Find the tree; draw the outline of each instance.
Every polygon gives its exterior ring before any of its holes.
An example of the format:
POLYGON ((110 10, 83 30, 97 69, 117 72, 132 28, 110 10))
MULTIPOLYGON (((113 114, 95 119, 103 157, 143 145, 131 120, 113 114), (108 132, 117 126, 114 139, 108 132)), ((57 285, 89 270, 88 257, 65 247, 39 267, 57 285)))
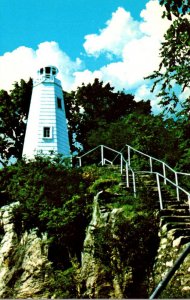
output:
MULTIPOLYGON (((123 117, 133 111, 137 111, 140 113, 150 114, 151 110, 150 101, 144 102, 145 101, 135 102, 134 100, 134 96, 120 92, 113 92, 114 88, 107 84, 105 85, 96 78, 93 84, 84 85, 71 93, 64 92, 65 96, 66 115, 68 122, 69 135, 72 153, 76 150, 76 143, 81 144, 84 150, 89 148, 87 137, 90 131, 97 128, 103 124, 106 124, 117 120, 123 117)), ((31 79, 27 82, 21 79, 20 83, 15 82, 13 90, 9 93, 3 90, 0 91, 0 99, 1 103, 0 108, 0 140, 1 162, 5 165, 13 155, 17 159, 21 159, 27 120, 30 103, 32 88, 32 81, 31 79)))
POLYGON ((165 122, 161 116, 146 115, 135 113, 130 114, 122 119, 106 125, 90 132, 88 136, 88 142, 92 149, 98 144, 104 144, 119 151, 124 148, 125 145, 128 144, 139 150, 143 151, 143 152, 159 159, 162 159, 174 166, 179 157, 181 152, 178 145, 180 135, 181 131, 178 130, 175 122, 171 119, 165 120, 165 122), (174 154, 173 149, 176 149, 174 154))
POLYGON ((16 158, 21 158, 25 132, 26 126, 26 122, 28 114, 30 103, 32 88, 32 81, 31 79, 27 82, 21 79, 20 83, 16 82, 13 89, 10 92, 10 94, 3 90, 0 91, 0 143, 1 163, 6 164, 11 156, 13 156, 16 158))
POLYGON ((189 9, 189 0, 160 0, 160 4, 161 6, 165 6, 165 10, 163 16, 163 17, 167 17, 170 20, 172 20, 172 14, 177 17, 181 16, 179 15, 183 15, 187 13, 188 13, 189 9))
POLYGON ((66 110, 68 118, 69 123, 70 137, 72 140, 72 150, 76 150, 74 144, 75 140, 82 145, 84 151, 89 148, 88 139, 89 132, 93 130, 97 130, 97 128, 105 125, 120 119, 134 111, 138 111, 139 113, 150 114, 151 110, 150 101, 144 102, 145 101, 135 102, 133 95, 127 94, 123 92, 113 92, 114 88, 110 86, 109 83, 105 85, 97 79, 95 79, 93 84, 83 85, 76 90, 76 92, 66 93, 65 96, 66 110))
POLYGON ((154 90, 156 86, 160 89, 158 96, 162 97, 161 103, 166 109, 172 113, 174 113, 180 110, 183 110, 183 113, 189 111, 189 107, 190 99, 189 94, 184 100, 180 100, 180 96, 183 91, 189 90, 190 86, 190 26, 189 15, 190 11, 189 6, 186 0, 181 0, 177 1, 171 0, 160 0, 161 5, 165 6, 166 10, 163 16, 167 18, 172 21, 172 17, 175 16, 173 21, 166 33, 164 42, 163 42, 160 50, 161 62, 158 70, 153 72, 154 73, 147 78, 154 80, 152 91, 154 90))
POLYGON ((160 50, 160 55, 162 59, 158 70, 148 77, 148 78, 153 80, 154 83, 152 89, 153 91, 156 86, 159 90, 158 96, 161 96, 161 103, 165 110, 174 114, 177 124, 177 129, 179 133, 178 149, 180 149, 180 154, 177 158, 178 163, 177 167, 184 172, 189 172, 190 134, 190 120, 189 116, 190 104, 190 17, 190 6, 189 0, 160 0, 160 4, 165 7, 165 11, 162 17, 167 17, 172 23, 165 35, 165 39, 160 50))

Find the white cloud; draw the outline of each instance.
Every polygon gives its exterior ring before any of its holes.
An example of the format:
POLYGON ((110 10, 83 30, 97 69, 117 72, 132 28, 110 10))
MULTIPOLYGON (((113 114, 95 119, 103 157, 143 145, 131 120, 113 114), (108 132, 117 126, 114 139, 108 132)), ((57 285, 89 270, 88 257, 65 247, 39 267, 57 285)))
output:
POLYGON ((123 56, 121 61, 115 63, 111 63, 101 68, 102 76, 104 80, 112 82, 113 86, 115 86, 120 89, 136 88, 138 85, 143 83, 145 77, 149 75, 155 69, 156 69, 159 63, 159 59, 158 54, 160 43, 152 38, 145 36, 140 39, 135 39, 128 43, 123 50, 123 56))
POLYGON ((130 85, 136 84, 136 83, 141 81, 144 77, 148 76, 152 71, 158 67, 160 60, 158 55, 159 51, 160 45, 159 41, 154 37, 150 37, 144 36, 140 39, 136 39, 127 44, 123 50, 123 63, 126 67, 128 71, 128 75, 127 80, 128 81, 130 85))
MULTIPOLYGON (((99 78, 102 78, 104 82, 109 82, 118 89, 138 89, 144 85, 144 77, 146 77, 158 68, 160 62, 159 51, 163 37, 163 36, 170 24, 169 20, 161 18, 163 12, 158 0, 150 0, 140 14, 141 20, 138 22, 133 19, 130 14, 122 8, 118 8, 116 12, 112 14, 112 18, 106 23, 106 27, 98 32, 100 33, 85 36, 86 41, 83 45, 88 55, 93 55, 96 57, 103 53, 106 55, 117 55, 120 60, 116 62, 113 62, 101 67, 98 71, 99 78)), ((81 72, 77 72, 76 76, 82 76, 81 72)), ((149 92, 150 100, 154 96, 149 92)), ((95 72, 91 74, 91 81, 93 75, 98 74, 95 72)), ((87 74, 87 70, 85 70, 85 74, 87 74)))
POLYGON ((27 80, 31 77, 34 77, 37 69, 42 66, 47 65, 54 65, 59 68, 59 72, 58 77, 62 82, 63 89, 68 90, 71 86, 73 82, 73 73, 81 68, 82 61, 78 58, 74 61, 72 61, 67 54, 62 51, 59 46, 57 42, 45 42, 40 44, 39 43, 37 50, 25 47, 20 47, 12 52, 5 53, 4 55, 0 57, 0 67, 1 71, 0 76, 0 89, 11 90, 13 82, 23 79, 27 80))
POLYGON ((33 63, 35 59, 35 51, 34 51, 30 48, 28 48, 23 46, 18 48, 12 52, 5 53, 4 55, 0 57, 0 88, 3 89, 8 90, 12 88, 12 84, 16 81, 18 81, 22 78, 29 79, 29 78, 33 72, 33 63))
POLYGON ((84 84, 93 83, 95 78, 100 78, 98 79, 103 80, 102 75, 103 75, 101 71, 96 71, 92 72, 88 70, 86 70, 82 72, 75 72, 73 75, 75 76, 75 80, 72 85, 71 88, 73 90, 74 90, 79 86, 81 86, 84 82, 84 84))
POLYGON ((155 114, 159 114, 161 110, 159 103, 161 99, 159 99, 156 95, 157 92, 151 93, 150 92, 150 86, 148 84, 144 83, 143 84, 139 86, 136 90, 135 97, 135 99, 137 102, 142 100, 146 101, 147 100, 151 100, 152 112, 155 114))
POLYGON ((141 31, 140 33, 139 27, 140 23, 132 18, 131 14, 120 7, 112 14, 112 18, 106 22, 106 27, 101 30, 99 34, 90 34, 85 36, 86 41, 83 45, 85 49, 87 54, 97 56, 101 53, 110 52, 116 55, 121 55, 122 49, 126 43, 137 37, 141 36, 141 31))
POLYGON ((69 90, 71 85, 72 85, 73 79, 73 73, 81 68, 82 63, 80 59, 78 58, 74 61, 72 61, 66 53, 61 50, 57 42, 44 42, 39 45, 37 50, 36 53, 36 67, 39 67, 38 68, 43 65, 54 65, 59 69, 59 73, 57 77, 61 80, 63 89, 68 90, 69 90))
POLYGON ((90 34, 85 36, 86 41, 83 45, 85 50, 87 54, 92 55, 96 57, 103 53, 111 53, 122 57, 123 50, 130 42, 134 40, 141 41, 141 37, 147 36, 153 38, 160 41, 169 25, 169 21, 162 18, 162 9, 157 0, 151 0, 146 4, 146 8, 142 10, 140 15, 143 21, 137 21, 133 19, 129 12, 124 9, 120 7, 112 14, 112 18, 106 22, 106 27, 100 30, 98 34, 90 34))
POLYGON ((138 89, 137 87, 136 94, 136 101, 147 100, 149 100, 150 91, 150 87, 146 84, 142 84, 138 89))
POLYGON ((190 88, 188 87, 186 87, 179 97, 180 100, 183 101, 190 97, 190 88))
POLYGON ((160 40, 162 39, 164 34, 167 29, 170 22, 165 18, 162 18, 163 11, 157 0, 150 0, 146 5, 146 9, 142 10, 140 15, 143 20, 140 25, 140 28, 141 32, 156 39, 160 40))

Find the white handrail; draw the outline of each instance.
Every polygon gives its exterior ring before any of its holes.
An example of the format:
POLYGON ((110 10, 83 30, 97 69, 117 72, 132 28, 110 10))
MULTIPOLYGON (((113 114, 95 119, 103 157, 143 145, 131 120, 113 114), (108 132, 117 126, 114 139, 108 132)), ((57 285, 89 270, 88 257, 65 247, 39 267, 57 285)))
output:
POLYGON ((156 158, 146 154, 126 144, 126 145, 128 149, 128 161, 125 159, 122 152, 116 150, 104 145, 100 145, 94 148, 80 156, 78 156, 79 161, 79 165, 81 168, 82 164, 82 159, 85 155, 86 156, 100 147, 101 149, 101 162, 102 166, 106 164, 106 162, 107 162, 113 165, 113 161, 115 161, 115 157, 112 161, 109 159, 105 158, 104 148, 112 152, 117 153, 116 157, 120 156, 120 169, 121 175, 123 172, 123 166, 125 165, 126 182, 126 186, 129 187, 129 171, 131 172, 133 181, 133 191, 135 198, 136 196, 136 188, 135 173, 145 173, 156 174, 157 185, 160 204, 160 209, 163 209, 163 203, 161 190, 160 183, 160 178, 161 176, 164 180, 164 184, 170 183, 171 184, 176 187, 177 201, 180 201, 180 197, 179 192, 180 191, 184 192, 187 196, 188 197, 189 209, 190 212, 190 193, 186 191, 186 190, 179 186, 178 179, 178 175, 185 175, 189 176, 190 174, 188 173, 181 172, 177 172, 164 162, 156 158), (148 158, 149 158, 150 170, 150 171, 134 171, 131 167, 131 150, 140 154, 148 158), (153 169, 153 162, 155 161, 159 162, 162 166, 163 170, 163 175, 158 172, 154 172, 153 169), (166 168, 167 168, 171 171, 172 171, 175 177, 175 182, 174 182, 168 178, 167 177, 166 172, 166 168))
POLYGON ((190 176, 190 173, 188 173, 180 172, 176 171, 167 164, 164 162, 156 158, 142 152, 134 148, 127 144, 125 145, 129 148, 127 149, 132 149, 133 151, 138 153, 149 158, 150 159, 154 160, 160 163, 165 165, 165 167, 166 167, 172 171, 173 172, 181 175, 185 175, 190 176))
POLYGON ((94 151, 102 145, 100 145, 96 146, 96 147, 92 149, 80 156, 77 156, 77 158, 81 158, 85 156, 94 151))

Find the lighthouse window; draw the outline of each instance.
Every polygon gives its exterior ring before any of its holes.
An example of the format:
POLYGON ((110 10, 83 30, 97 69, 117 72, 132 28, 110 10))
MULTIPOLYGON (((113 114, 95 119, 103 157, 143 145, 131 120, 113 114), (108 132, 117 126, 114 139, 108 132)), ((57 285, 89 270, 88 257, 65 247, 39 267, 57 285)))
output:
POLYGON ((52 134, 51 127, 43 127, 43 138, 52 138, 52 134))
POLYGON ((57 98, 57 107, 60 109, 62 109, 62 103, 61 98, 57 98))
POLYGON ((46 78, 50 78, 50 67, 46 67, 45 70, 45 76, 46 78))
POLYGON ((50 67, 46 67, 46 74, 50 74, 50 67))

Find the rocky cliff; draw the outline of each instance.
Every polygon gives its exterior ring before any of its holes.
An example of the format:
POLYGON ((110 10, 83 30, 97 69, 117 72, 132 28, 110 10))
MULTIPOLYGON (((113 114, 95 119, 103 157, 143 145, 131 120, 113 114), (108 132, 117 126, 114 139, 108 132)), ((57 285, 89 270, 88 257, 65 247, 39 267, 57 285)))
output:
MULTIPOLYGON (((156 230, 153 234, 147 228, 146 237, 142 242, 143 237, 141 221, 145 220, 141 215, 134 219, 125 211, 125 207, 115 208, 110 208, 104 204, 107 197, 104 193, 98 193, 94 200, 94 206, 92 219, 87 230, 82 257, 82 262, 81 271, 83 290, 84 290, 83 297, 92 298, 115 298, 119 299, 126 298, 148 298, 148 286, 149 282, 148 275, 151 268, 154 255, 154 245, 151 245, 151 241, 157 240, 157 235, 156 230)), ((156 228, 152 222, 152 228, 156 228)), ((146 220, 144 226, 146 227, 146 220)))
MULTIPOLYGON (((159 234, 160 238, 160 242, 157 253, 153 270, 153 277, 152 279, 155 287, 163 280, 174 265, 187 246, 190 241, 189 228, 188 230, 189 223, 185 223, 185 216, 183 219, 183 223, 179 222, 179 219, 167 222, 161 217, 159 234)), ((171 298, 169 299, 178 298, 190 298, 190 252, 185 259, 184 259, 179 267, 175 272, 173 276, 163 291, 159 296, 159 298, 171 298)))
POLYGON ((16 233, 13 221, 13 214, 12 212, 15 206, 19 205, 19 203, 13 203, 13 204, 1 207, 0 212, 0 231, 1 235, 0 250, 0 298, 9 298, 50 297, 48 290, 49 275, 51 270, 51 263, 47 260, 48 252, 47 236, 44 233, 40 238, 37 234, 37 231, 34 229, 29 232, 25 232, 20 236, 16 233))
MULTIPOLYGON (((94 198, 94 207, 92 219, 89 225, 84 243, 84 250, 82 255, 82 259, 81 274, 84 286, 85 294, 82 296, 90 298, 116 298, 120 299, 124 298, 124 295, 127 284, 128 286, 132 281, 132 274, 130 268, 126 271, 122 262, 119 255, 119 251, 116 246, 112 248, 111 253, 106 253, 110 256, 108 260, 103 261, 103 253, 98 253, 98 243, 103 241, 98 241, 97 230, 105 229, 109 229, 112 236, 116 243, 119 238, 114 232, 115 223, 116 219, 120 217, 122 213, 122 209, 114 209, 109 211, 99 205, 98 198, 101 192, 94 198)), ((109 244, 109 241, 105 239, 103 245, 109 244)))
POLYGON ((87 228, 81 260, 77 262, 72 260, 71 266, 68 270, 59 270, 57 274, 60 275, 57 283, 54 277, 53 263, 48 260, 48 238, 46 234, 39 235, 38 230, 34 229, 18 234, 13 221, 13 209, 20 204, 16 203, 4 206, 0 210, 0 231, 1 235, 0 250, 0 298, 61 298, 66 294, 70 299, 72 294, 79 298, 116 298, 120 299, 133 296, 147 296, 147 275, 142 270, 140 278, 136 275, 144 268, 144 259, 147 263, 146 257, 147 253, 142 253, 142 268, 139 263, 138 258, 135 262, 135 257, 141 246, 137 245, 138 239, 134 240, 134 233, 135 227, 130 225, 130 221, 126 217, 124 213, 124 208, 113 208, 106 204, 107 198, 106 193, 99 193, 94 199, 92 218, 90 223, 87 228), (132 254, 128 252, 130 248, 134 249, 132 254), (69 289, 75 290, 74 294, 69 289), (138 281, 138 289, 135 288, 138 281), (62 294, 61 289, 64 290, 62 294))
MULTIPOLYGON (((38 229, 34 229, 20 233, 16 230, 13 215, 14 208, 20 203, 14 203, 0 208, 0 298, 62 298, 65 294, 69 298, 74 295, 79 298, 148 298, 153 288, 160 282, 179 256, 190 239, 183 235, 179 236, 179 230, 171 228, 161 220, 159 234, 160 241, 158 245, 158 233, 151 220, 145 218, 140 214, 135 219, 131 217, 125 207, 114 208, 108 201, 109 196, 104 192, 99 192, 94 199, 92 218, 86 231, 81 261, 71 261, 72 268, 65 270, 58 270, 62 281, 58 282, 55 276, 56 273, 48 257, 49 243, 46 233, 39 235, 38 229), (76 292, 71 293, 70 289, 76 292)), ((168 298, 175 298, 182 296, 187 299, 190 294, 189 284, 190 261, 188 256, 162 295, 168 298)))

